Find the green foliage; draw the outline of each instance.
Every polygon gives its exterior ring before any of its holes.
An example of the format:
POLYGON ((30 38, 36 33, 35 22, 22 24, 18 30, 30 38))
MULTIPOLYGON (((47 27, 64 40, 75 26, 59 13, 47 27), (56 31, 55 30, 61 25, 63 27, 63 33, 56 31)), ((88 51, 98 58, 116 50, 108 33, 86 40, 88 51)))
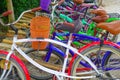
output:
POLYGON ((40 0, 13 0, 14 11, 16 19, 23 11, 33 8, 38 7, 40 3, 40 0))
POLYGON ((7 10, 6 1, 4 0, 0 0, 0 14, 1 14, 7 10))
MULTIPOLYGON (((4 0, 0 0, 1 4, 0 2, 0 14, 1 14, 6 11, 7 11, 6 1, 4 0)), ((5 33, 8 29, 8 27, 3 27, 5 26, 0 25, 0 37, 3 33, 4 34, 4 31, 5 33)), ((3 20, 7 22, 8 18, 7 20, 7 17, 4 17, 3 20)), ((3 36, 4 36, 5 35, 3 35, 3 36)))

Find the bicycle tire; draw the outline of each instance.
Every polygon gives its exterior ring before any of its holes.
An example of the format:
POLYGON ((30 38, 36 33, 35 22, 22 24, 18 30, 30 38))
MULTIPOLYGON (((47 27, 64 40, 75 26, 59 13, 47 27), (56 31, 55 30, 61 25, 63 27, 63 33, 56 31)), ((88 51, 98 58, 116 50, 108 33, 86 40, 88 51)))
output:
MULTIPOLYGON (((110 51, 111 54, 105 57, 103 61, 104 62, 100 62, 100 66, 102 63, 102 67, 106 68, 106 69, 110 67, 108 67, 107 67, 107 63, 108 65, 109 66, 108 62, 109 63, 108 61, 111 59, 112 59, 112 55, 111 55, 112 53, 115 57, 113 58, 118 59, 120 60, 120 49, 114 47, 109 45, 103 45, 101 49, 102 54, 105 53, 107 52, 105 51, 110 51)), ((120 70, 112 70, 112 69, 108 71, 102 70, 104 68, 101 69, 101 67, 96 67, 100 70, 101 70, 101 71, 104 75, 104 77, 101 77, 101 80, 105 80, 103 79, 107 80, 115 80, 113 79, 112 79, 113 77, 112 78, 113 74, 113 71, 117 71, 115 72, 114 72, 115 74, 116 72, 117 76, 114 75, 114 78, 116 79, 118 79, 119 78, 120 80, 120 75, 118 74, 120 71, 120 70)), ((75 70, 79 68, 77 67, 80 66, 80 68, 86 68, 84 66, 80 64, 80 61, 85 61, 83 60, 82 59, 79 55, 78 58, 77 56, 72 65, 71 74, 71 75, 76 76, 77 73, 79 73, 75 70)), ((80 53, 88 57, 94 58, 94 55, 93 57, 89 56, 92 55, 96 53, 97 53, 98 49, 99 51, 100 46, 99 45, 95 45, 95 46, 90 47, 85 50, 82 52, 80 53)), ((96 73, 91 73, 93 74, 86 74, 86 76, 89 75, 96 75, 96 73)), ((94 79, 92 78, 91 80, 100 80, 96 78, 94 79)), ((103 59, 103 56, 105 55, 101 55, 101 59, 103 59)), ((93 71, 91 70, 86 70, 88 72, 89 71, 93 71)), ((73 80, 77 80, 75 79, 70 79, 73 80)), ((110 64, 112 67, 112 63, 110 64)), ((85 80, 89 80, 91 79, 87 79, 85 80)), ((120 61, 119 64, 117 65, 120 65, 120 61)), ((90 69, 89 67, 88 69, 90 69)), ((83 71, 85 72, 85 70, 83 71)))
MULTIPOLYGON (((4 80, 30 80, 30 77, 28 78, 28 76, 25 75, 29 75, 28 73, 27 74, 25 74, 25 70, 23 69, 23 67, 26 67, 22 65, 21 67, 21 65, 20 62, 16 61, 16 59, 14 57, 10 57, 10 59, 9 59, 9 66, 8 67, 9 68, 9 67, 12 64, 13 67, 12 67, 12 70, 9 75, 7 76, 7 79, 4 79, 4 80), (14 72, 13 71, 14 70, 14 72)), ((0 65, 0 76, 1 76, 3 70, 3 66, 5 62, 5 59, 7 55, 1 52, 0 52, 0 63, 1 65, 0 65)), ((8 69, 9 70, 9 69, 8 69)))
MULTIPOLYGON (((30 75, 33 79, 36 79, 36 80, 49 80, 52 79, 53 76, 54 75, 41 70, 38 70, 39 69, 29 63, 27 63, 26 66, 27 66, 28 70, 29 71, 30 75), (32 69, 34 69, 34 71, 32 69), (32 66, 30 67, 30 66, 32 66), (32 67, 32 69, 31 68, 32 67), (36 72, 34 73, 34 72, 36 72), (45 75, 46 74, 46 75, 45 75)), ((40 57, 43 58, 46 54, 48 52, 48 49, 44 49, 44 50, 39 50, 39 52, 38 51, 31 48, 31 49, 29 49, 29 50, 25 51, 26 54, 27 54, 34 59, 34 58, 37 59, 40 58, 40 57), (43 51, 45 51, 45 55, 43 54, 43 56, 42 55, 41 56, 39 54, 43 53, 43 51), (33 53, 34 53, 34 56, 33 53), (32 55, 32 56, 31 55, 32 55)), ((59 53, 55 52, 54 50, 52 51, 52 55, 55 56, 55 58, 59 58, 60 61, 60 63, 58 63, 59 61, 57 59, 56 60, 55 59, 54 60, 52 59, 52 62, 53 64, 60 64, 60 65, 63 63, 64 58, 59 53), (58 61, 58 62, 57 61, 58 61)), ((53 58, 53 57, 50 56, 50 59, 53 58)), ((50 63, 50 60, 47 63, 50 63)), ((40 59, 39 59, 40 60, 40 59)), ((42 59, 41 59, 42 60, 42 59)))

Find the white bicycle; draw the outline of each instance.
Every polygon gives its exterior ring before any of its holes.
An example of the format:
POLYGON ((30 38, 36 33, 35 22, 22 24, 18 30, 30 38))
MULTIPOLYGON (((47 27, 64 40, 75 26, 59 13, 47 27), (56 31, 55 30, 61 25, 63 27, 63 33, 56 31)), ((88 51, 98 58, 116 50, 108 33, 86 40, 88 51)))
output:
MULTIPOLYGON (((103 70, 105 69, 98 68, 90 58, 90 54, 93 53, 98 54, 96 53, 102 54, 107 52, 105 51, 110 51, 111 53, 105 62, 106 63, 101 65, 106 66, 102 68, 106 68, 108 63, 109 58, 115 57, 115 60, 119 60, 120 58, 120 46, 112 42, 106 41, 99 41, 99 40, 85 46, 79 49, 79 50, 75 48, 70 45, 71 43, 72 35, 75 33, 71 33, 69 37, 68 43, 66 44, 61 42, 46 38, 39 38, 19 39, 17 38, 18 30, 14 25, 17 21, 18 22, 21 17, 24 13, 34 11, 42 9, 40 8, 35 8, 35 9, 24 11, 16 21, 12 23, 6 24, 3 23, 1 19, 0 18, 0 23, 5 26, 10 26, 10 27, 15 33, 14 37, 13 38, 13 43, 11 47, 11 51, 9 52, 2 50, 0 50, 0 80, 11 80, 9 79, 16 80, 30 80, 29 72, 28 71, 26 67, 22 61, 24 59, 17 58, 20 57, 16 55, 14 51, 16 50, 19 54, 19 55, 23 56, 26 60, 35 66, 39 69, 47 72, 51 74, 55 75, 54 80, 66 80, 71 79, 69 80, 87 79, 94 79, 96 80, 96 78, 101 79, 103 80, 107 78, 107 79, 111 79, 113 77, 105 75, 108 73, 112 73, 108 71, 103 70), (63 65, 54 65, 54 66, 56 69, 51 68, 52 64, 47 64, 47 66, 41 64, 42 62, 35 60, 34 60, 26 54, 24 52, 17 44, 17 43, 30 42, 34 42, 36 41, 43 42, 47 42, 61 46, 65 47, 66 49, 64 60, 63 65), (75 54, 75 56, 71 58, 69 58, 69 50, 73 51, 75 54), (89 67, 81 66, 80 62, 83 61, 91 67, 89 67), (69 63, 68 65, 68 62, 69 59, 71 59, 69 63), (114 56, 111 57, 112 53, 114 56)), ((118 71, 119 73, 119 70, 115 70, 118 71)), ((119 61, 118 62, 119 64, 119 61)))

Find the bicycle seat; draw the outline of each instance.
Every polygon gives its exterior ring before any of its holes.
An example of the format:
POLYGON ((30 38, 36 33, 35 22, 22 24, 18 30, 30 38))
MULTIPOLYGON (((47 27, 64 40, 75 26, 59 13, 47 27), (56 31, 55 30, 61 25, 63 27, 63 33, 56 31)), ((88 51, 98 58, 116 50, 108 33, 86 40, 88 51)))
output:
POLYGON ((90 4, 84 3, 83 2, 82 7, 88 7, 89 8, 93 6, 93 4, 90 4))
POLYGON ((107 12, 103 9, 94 9, 96 10, 92 10, 89 12, 98 16, 107 15, 107 12))
POLYGON ((74 3, 78 5, 83 3, 85 1, 83 0, 73 0, 74 3))
POLYGON ((100 16, 96 16, 92 18, 92 22, 93 21, 97 23, 105 22, 109 17, 108 15, 102 15, 100 16))
POLYGON ((108 16, 106 11, 103 9, 97 9, 95 10, 91 10, 90 13, 97 15, 91 19, 93 20, 93 21, 97 23, 104 22, 110 17, 108 16))
POLYGON ((58 23, 55 27, 56 30, 60 30, 67 31, 71 33, 75 33, 79 32, 80 28, 81 30, 82 24, 82 23, 77 20, 73 23, 64 22, 62 23, 58 23))
POLYGON ((97 24, 97 27, 105 30, 113 34, 114 35, 116 35, 120 33, 120 20, 116 21, 115 21, 107 23, 106 22, 100 23, 97 24))

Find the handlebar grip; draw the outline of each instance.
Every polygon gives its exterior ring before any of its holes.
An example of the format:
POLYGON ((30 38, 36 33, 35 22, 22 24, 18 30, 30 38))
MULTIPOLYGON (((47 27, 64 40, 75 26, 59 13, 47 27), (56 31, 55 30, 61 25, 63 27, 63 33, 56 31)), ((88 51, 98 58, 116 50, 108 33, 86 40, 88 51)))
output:
POLYGON ((59 36, 68 36, 70 33, 69 32, 65 32, 61 33, 57 32, 56 35, 59 36))
POLYGON ((66 26, 74 27, 74 24, 73 23, 63 22, 63 25, 68 25, 66 26))
POLYGON ((69 22, 70 22, 70 23, 74 21, 69 17, 63 14, 60 14, 60 18, 64 19, 69 22))
POLYGON ((58 5, 61 5, 64 1, 65 0, 60 0, 60 2, 58 2, 58 5))
POLYGON ((36 7, 38 8, 33 8, 31 11, 33 12, 43 9, 40 7, 36 7))
POLYGON ((83 19, 81 20, 83 25, 89 24, 84 20, 86 19, 83 19))
POLYGON ((7 16, 13 12, 10 10, 9 10, 5 12, 1 15, 3 16, 7 16))

